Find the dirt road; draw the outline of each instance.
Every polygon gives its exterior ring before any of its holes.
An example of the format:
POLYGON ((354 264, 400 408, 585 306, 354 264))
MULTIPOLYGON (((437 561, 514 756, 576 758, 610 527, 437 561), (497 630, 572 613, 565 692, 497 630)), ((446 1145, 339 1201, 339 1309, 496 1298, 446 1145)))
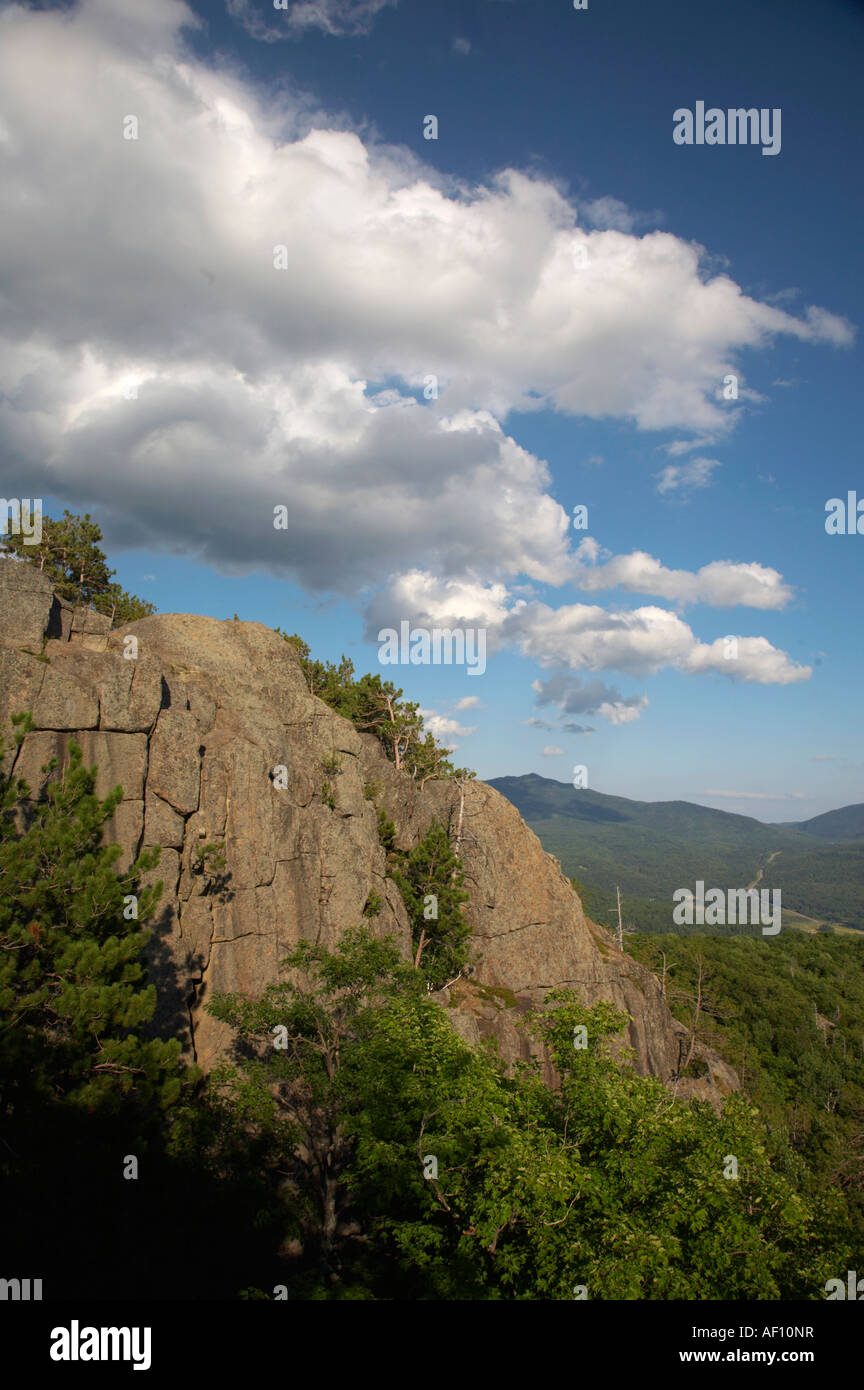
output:
POLYGON ((749 891, 757 886, 761 881, 764 875, 764 868, 767 868, 771 863, 782 851, 777 850, 770 854, 764 867, 760 867, 757 877, 747 887, 747 891, 749 891))

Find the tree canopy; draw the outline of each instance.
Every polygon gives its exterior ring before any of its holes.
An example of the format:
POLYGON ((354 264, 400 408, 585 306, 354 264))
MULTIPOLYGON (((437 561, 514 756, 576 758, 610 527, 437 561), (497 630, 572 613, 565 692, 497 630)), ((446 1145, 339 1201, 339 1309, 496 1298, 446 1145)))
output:
POLYGON ((522 1023, 548 1050, 561 1082, 555 1090, 545 1085, 536 1059, 508 1071, 494 1053, 468 1046, 425 990, 421 973, 400 960, 396 945, 359 928, 347 932, 333 952, 302 942, 284 962, 286 976, 256 1000, 221 994, 207 1007, 236 1031, 236 1060, 211 1078, 211 1104, 239 1106, 259 1144, 259 1161, 283 1176, 284 1268, 279 1284, 289 1298, 554 1299, 816 1299, 847 1257, 839 1195, 819 1215, 793 1172, 771 1163, 760 1118, 746 1097, 730 1096, 721 1115, 708 1104, 677 1104, 659 1080, 639 1077, 612 1060, 608 1045, 627 1020, 608 1005, 584 1006, 565 990, 549 995, 548 1009, 529 1014, 522 1023), (573 1046, 582 1029, 587 1046, 573 1046))
POLYGON ((110 616, 115 625, 121 625, 152 614, 156 611, 154 605, 126 592, 112 577, 116 572, 107 565, 106 556, 99 546, 102 531, 87 512, 83 517, 64 509, 63 519, 42 518, 42 537, 38 544, 25 543, 24 533, 10 533, 2 537, 2 549, 37 567, 50 578, 58 596, 72 602, 91 607, 110 616))
POLYGON ((360 732, 370 732, 376 736, 397 768, 406 772, 422 786, 432 778, 472 778, 475 774, 468 769, 455 767, 448 759, 453 750, 440 746, 430 732, 426 730, 416 702, 403 701, 403 690, 377 674, 366 674, 356 679, 352 661, 343 654, 339 664, 312 659, 308 644, 297 634, 289 635, 276 628, 297 654, 311 694, 316 695, 345 718, 349 719, 360 732))

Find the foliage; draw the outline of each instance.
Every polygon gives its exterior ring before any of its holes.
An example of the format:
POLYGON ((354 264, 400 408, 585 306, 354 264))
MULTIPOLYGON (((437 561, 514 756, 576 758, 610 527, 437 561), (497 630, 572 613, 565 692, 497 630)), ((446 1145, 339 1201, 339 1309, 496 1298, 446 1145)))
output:
POLYGON ((380 895, 372 889, 369 894, 363 909, 363 917, 372 918, 380 914, 383 905, 383 901, 380 895))
POLYGON ((812 1204, 795 1183, 795 1172, 772 1165, 759 1118, 745 1098, 732 1096, 720 1116, 710 1106, 677 1104, 662 1085, 614 1064, 607 1043, 626 1021, 606 1004, 587 1009, 564 991, 550 996, 548 1010, 527 1016, 525 1027, 548 1047, 561 1081, 557 1091, 544 1086, 538 1062, 524 1063, 509 1075, 493 1053, 468 1047, 426 994, 419 973, 399 961, 396 947, 359 929, 347 933, 333 953, 304 942, 284 963, 296 978, 271 986, 260 1001, 219 995, 209 1011, 236 1030, 236 1060, 211 1081, 212 1103, 237 1107, 256 1139, 259 1164, 283 1175, 285 1283, 291 1298, 571 1299, 580 1285, 591 1299, 816 1299, 849 1255, 836 1219, 837 1200, 817 1225, 812 1204), (728 1154, 738 1156, 739 1179, 723 1177, 728 1154), (587 1028, 588 1048, 573 1048, 575 1028, 587 1028))
POLYGON ((433 822, 427 833, 415 848, 399 859, 398 866, 392 869, 392 875, 407 909, 411 925, 416 965, 437 990, 458 975, 468 958, 470 927, 460 910, 470 895, 463 889, 464 875, 459 860, 452 847, 447 830, 437 822, 433 822))
MULTIPOLYGON (((131 1239, 143 1288, 166 1297, 166 1260, 177 1265, 174 1284, 257 1301, 284 1283, 291 1299, 570 1300, 581 1287, 592 1300, 823 1299, 825 1281, 844 1272, 860 1245, 864 943, 838 937, 719 940, 665 939, 669 1003, 692 1026, 694 982, 703 965, 704 1005, 699 1027, 743 1072, 747 1092, 729 1097, 722 1110, 677 1101, 657 1079, 639 1077, 610 1047, 628 1020, 606 1003, 588 1008, 567 991, 551 992, 544 1007, 522 1016, 532 1059, 507 1069, 492 1048, 469 1046, 426 992, 430 966, 454 972, 463 945, 461 870, 444 827, 435 825, 412 854, 399 855, 384 815, 389 861, 417 929, 430 931, 417 969, 365 926, 346 931, 334 951, 304 941, 287 957, 285 974, 258 999, 219 994, 205 1007, 234 1033, 233 1056, 194 1089, 185 1086, 178 1041, 160 1041, 147 1029, 155 999, 141 958, 159 890, 141 888, 140 874, 155 867, 155 851, 118 874, 119 846, 101 843, 122 792, 96 798, 95 775, 72 742, 68 765, 36 802, 9 769, 12 750, 3 746, 0 790, 0 1168, 11 1198, 3 1239, 10 1259, 42 1261, 61 1242, 101 1294, 126 1270, 131 1239), (139 1154, 148 1180, 110 1194, 127 1154, 139 1154), (553 1088, 544 1081, 541 1044, 559 1079, 553 1088), (428 896, 438 898, 438 920, 422 915, 428 896), (738 1160, 738 1179, 723 1176, 730 1154, 738 1160), (117 1213, 122 1212, 123 1248, 117 1254, 117 1213)), ((206 878, 225 876, 224 845, 201 845, 197 862, 206 878)), ((659 939, 635 936, 633 946, 650 965, 659 939)), ((517 1014, 518 999, 486 989, 517 1014)), ((18 745, 30 722, 16 715, 18 745)), ((369 916, 382 904, 370 893, 369 916)))
POLYGON ((276 629, 296 652, 310 691, 354 724, 358 731, 372 733, 379 739, 389 759, 423 786, 430 779, 472 777, 473 773, 466 769, 454 767, 448 759, 451 751, 438 745, 432 734, 425 730, 417 702, 402 701, 403 691, 377 674, 367 674, 355 679, 353 662, 343 655, 339 664, 312 660, 308 644, 297 635, 287 635, 276 629))
MULTIPOLYGON (((158 851, 144 851, 124 875, 115 870, 122 847, 102 844, 103 831, 123 797, 118 786, 102 801, 94 793, 96 770, 83 767, 81 748, 71 741, 68 763, 61 776, 48 782, 42 800, 28 801, 29 789, 9 772, 0 782, 0 1015, 4 1040, 0 1070, 0 1112, 8 1114, 21 1106, 55 1099, 88 1109, 115 1105, 130 1092, 142 1103, 156 1098, 165 1105, 177 1098, 179 1042, 143 1041, 138 1032, 154 1012, 156 997, 140 956, 151 934, 143 924, 152 913, 162 885, 140 889, 140 876, 158 864, 158 851)), ((30 726, 28 716, 13 716, 18 744, 30 726)), ((0 762, 7 749, 0 735, 0 762)), ((56 759, 45 770, 56 769, 56 759)))
POLYGON ((126 592, 112 578, 115 571, 108 568, 105 553, 98 547, 103 534, 88 512, 82 518, 65 509, 62 520, 43 516, 41 541, 37 545, 26 543, 23 533, 7 534, 1 540, 4 549, 43 571, 51 581, 59 597, 78 604, 88 605, 100 612, 111 616, 114 625, 122 625, 155 613, 154 605, 126 592))
POLYGON ((384 809, 378 806, 377 811, 377 826, 379 841, 384 849, 389 865, 397 856, 395 845, 395 825, 392 819, 388 818, 384 809))
POLYGON ((192 858, 192 872, 203 877, 205 892, 216 893, 224 891, 231 876, 226 873, 227 861, 224 842, 208 842, 197 847, 192 858))
POLYGON ((706 1008, 702 1011, 700 1035, 737 1068, 745 1088, 766 1119, 769 1151, 777 1162, 795 1165, 799 1180, 828 1211, 838 1192, 844 1195, 859 1248, 864 1240, 864 942, 852 937, 813 935, 784 930, 777 938, 726 938, 636 935, 627 939, 628 950, 658 974, 665 952, 668 1002, 674 1014, 689 1027, 693 1024, 693 1000, 700 963, 703 971, 706 1008))
MULTIPOLYGON (((784 908, 864 930, 864 840, 847 840, 832 844, 794 826, 767 825, 752 818, 683 802, 638 802, 532 775, 493 779, 490 784, 511 800, 540 839, 544 849, 560 860, 565 873, 589 885, 592 907, 606 926, 617 920, 616 889, 620 885, 625 916, 640 930, 668 932, 678 930, 672 922, 672 892, 701 880, 709 887, 746 887, 765 869, 760 888, 781 889, 784 908)), ((843 836, 855 828, 857 807, 848 807, 831 822, 843 836)))

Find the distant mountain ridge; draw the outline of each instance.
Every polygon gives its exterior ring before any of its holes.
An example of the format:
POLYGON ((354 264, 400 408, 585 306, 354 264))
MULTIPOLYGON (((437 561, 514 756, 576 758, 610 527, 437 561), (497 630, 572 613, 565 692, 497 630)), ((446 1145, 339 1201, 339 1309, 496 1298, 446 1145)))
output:
MULTIPOLYGON (((671 893, 700 879, 710 886, 747 887, 765 870, 762 886, 783 889, 784 906, 813 917, 864 929, 864 839, 854 834, 864 807, 851 806, 830 812, 799 825, 770 825, 749 817, 683 801, 642 802, 581 788, 533 774, 493 779, 490 783, 514 804, 550 853, 559 858, 567 875, 606 895, 620 885, 622 893, 645 903, 668 903, 671 918, 671 893)), ((645 910, 655 925, 660 907, 645 910)))
POLYGON ((864 839, 864 803, 858 803, 824 813, 804 822, 796 823, 785 828, 795 828, 808 834, 836 842, 860 839, 864 839))

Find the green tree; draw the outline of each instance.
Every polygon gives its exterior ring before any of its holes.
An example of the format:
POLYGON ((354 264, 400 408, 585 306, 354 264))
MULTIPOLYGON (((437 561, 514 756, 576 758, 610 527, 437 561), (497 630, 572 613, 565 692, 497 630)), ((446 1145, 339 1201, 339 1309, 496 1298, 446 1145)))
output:
POLYGON ((449 761, 452 750, 439 746, 432 734, 425 730, 418 703, 402 701, 403 691, 377 674, 366 674, 356 679, 352 661, 343 655, 339 664, 313 660, 307 643, 296 634, 288 635, 276 628, 297 654, 310 691, 354 724, 358 731, 371 733, 379 739, 389 759, 422 786, 429 780, 443 778, 471 778, 475 773, 463 768, 457 768, 449 761))
POLYGON ((405 904, 411 923, 416 968, 422 968, 425 978, 439 988, 459 974, 467 959, 470 926, 462 912, 462 905, 470 897, 463 887, 465 874, 451 844, 447 830, 439 822, 433 822, 428 832, 415 848, 406 855, 391 873, 405 904))
POLYGON ((240 1115, 262 1163, 278 1166, 286 1221, 286 1238, 303 1274, 310 1276, 306 1292, 341 1285, 356 1241, 363 1233, 352 1214, 352 1197, 344 1179, 353 1143, 345 1122, 361 1101, 368 1078, 352 1064, 351 1043, 363 1032, 364 1023, 391 994, 397 982, 410 990, 416 986, 405 978, 415 974, 402 962, 392 941, 376 941, 361 929, 346 932, 334 954, 304 941, 282 962, 284 971, 300 972, 315 983, 311 990, 289 977, 269 986, 259 1000, 218 993, 205 1008, 216 1018, 236 1028, 239 1060, 216 1069, 208 1082, 209 1101, 215 1113, 240 1115))
POLYGON ((562 990, 522 1021, 560 1078, 554 1089, 544 1083, 539 1055, 508 1070, 494 1052, 471 1047, 458 1035, 394 945, 355 928, 330 952, 305 942, 284 962, 298 977, 270 987, 259 1001, 221 995, 208 1007, 237 1031, 236 1061, 218 1077, 218 1103, 238 1110, 256 1137, 258 1161, 283 1178, 286 1273, 290 1296, 323 1298, 570 1299, 581 1285, 592 1299, 821 1299, 825 1284, 849 1257, 830 1211, 816 1223, 813 1204, 797 1185, 795 1170, 780 1170, 768 1157, 764 1127, 746 1097, 730 1097, 720 1115, 709 1104, 682 1104, 657 1079, 635 1076, 624 1055, 614 1062, 610 1045, 627 1020, 606 1003, 589 1008, 562 990), (728 1155, 737 1157, 738 1177, 728 1176, 728 1155), (573 1045, 582 1029, 587 1045, 573 1045))
POLYGON ((71 602, 87 605, 110 616, 117 626, 155 613, 155 606, 128 593, 112 579, 115 571, 108 568, 106 556, 99 546, 102 536, 101 530, 88 513, 81 517, 64 508, 63 519, 43 518, 41 542, 37 545, 25 544, 23 533, 5 535, 2 542, 3 548, 38 568, 49 577, 58 596, 71 602))
MULTIPOLYGON (((102 801, 94 794, 96 769, 83 767, 81 748, 71 741, 68 765, 59 777, 48 781, 41 799, 33 803, 25 783, 8 771, 0 784, 0 1034, 0 1114, 8 1116, 30 1106, 61 1099, 64 1105, 92 1110, 116 1107, 124 1096, 133 1095, 138 1104, 170 1105, 180 1095, 180 1042, 141 1038, 141 1030, 155 1011, 156 994, 141 956, 151 934, 144 924, 158 901, 161 884, 141 889, 140 876, 158 864, 158 850, 144 851, 124 875, 116 871, 121 845, 102 843, 103 831, 123 797, 118 786, 102 801)), ((29 716, 12 716, 19 745, 29 728, 29 716)), ((0 764, 9 751, 0 736, 0 764)), ((43 770, 52 773, 56 759, 43 770)))

